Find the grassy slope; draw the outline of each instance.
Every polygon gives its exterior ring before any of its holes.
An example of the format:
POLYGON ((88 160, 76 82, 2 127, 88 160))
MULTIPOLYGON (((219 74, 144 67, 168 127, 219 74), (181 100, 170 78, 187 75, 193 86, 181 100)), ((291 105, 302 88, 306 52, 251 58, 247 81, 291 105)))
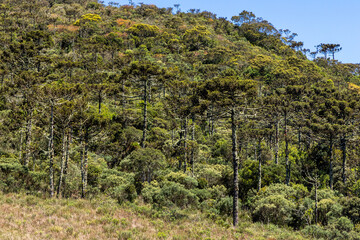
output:
POLYGON ((234 229, 227 224, 218 225, 199 212, 188 212, 187 217, 180 220, 169 221, 162 217, 156 217, 148 206, 140 204, 128 204, 121 206, 117 204, 112 200, 104 198, 89 201, 89 200, 42 199, 37 197, 18 194, 0 194, 0 239, 92 239, 96 240, 105 239, 269 239, 305 239, 297 233, 271 225, 252 224, 249 220, 241 220, 238 228, 234 229))

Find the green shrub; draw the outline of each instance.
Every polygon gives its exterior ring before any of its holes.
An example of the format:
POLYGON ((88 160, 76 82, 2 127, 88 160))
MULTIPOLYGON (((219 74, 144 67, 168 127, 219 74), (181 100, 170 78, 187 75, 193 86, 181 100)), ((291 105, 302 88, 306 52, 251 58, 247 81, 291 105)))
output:
POLYGON ((231 145, 228 140, 222 138, 218 140, 217 140, 215 144, 213 145, 211 150, 212 152, 212 156, 216 158, 217 157, 221 157, 224 159, 230 159, 231 157, 231 145))
POLYGON ((152 181, 150 184, 146 182, 144 185, 144 187, 141 192, 141 194, 145 202, 149 203, 153 203, 154 202, 154 198, 155 196, 160 194, 160 190, 161 190, 157 182, 156 181, 152 181))
POLYGON ((309 191, 308 190, 304 185, 300 184, 292 184, 291 186, 295 191, 296 192, 295 195, 296 200, 299 200, 304 198, 309 195, 309 191))
POLYGON ((191 189, 190 191, 198 197, 200 202, 202 202, 206 200, 211 198, 211 192, 207 189, 191 189))
POLYGON ((207 180, 204 178, 200 178, 196 181, 198 181, 198 186, 200 189, 204 189, 207 188, 208 184, 207 180))
POLYGON ((245 160, 243 163, 239 173, 239 187, 240 192, 244 192, 245 194, 245 198, 248 193, 249 193, 251 189, 256 189, 258 181, 258 162, 253 160, 245 160))
POLYGON ((150 148, 142 148, 134 151, 120 163, 120 167, 124 170, 135 174, 135 178, 137 182, 144 182, 146 181, 151 182, 156 175, 156 171, 164 168, 166 164, 165 158, 164 154, 160 151, 156 149, 150 148))
POLYGON ((207 199, 209 200, 204 200, 206 201, 201 202, 200 206, 199 206, 202 211, 206 212, 210 212, 215 214, 218 215, 220 214, 218 210, 216 208, 217 201, 213 199, 207 199))
POLYGON ((195 206, 198 204, 199 198, 197 194, 201 197, 206 198, 211 194, 204 192, 199 189, 195 190, 196 189, 190 190, 186 189, 183 185, 178 183, 166 181, 161 184, 161 186, 155 181, 153 181, 149 184, 145 182, 144 187, 142 190, 142 196, 145 202, 155 204, 159 207, 173 207, 177 206, 178 207, 195 206))
POLYGON ((41 172, 35 171, 30 171, 29 173, 28 171, 28 176, 26 179, 26 186, 29 191, 34 194, 35 193, 42 192, 46 192, 48 188, 48 180, 49 176, 48 172, 42 171, 41 172))
POLYGON ((343 239, 352 240, 358 240, 360 239, 360 235, 357 233, 351 230, 353 226, 350 220, 345 218, 339 218, 332 226, 328 226, 310 225, 305 227, 302 231, 303 234, 309 236, 314 239, 319 239, 340 240, 345 240, 343 239))
POLYGON ((0 158, 0 190, 4 192, 18 192, 24 189, 25 185, 25 181, 23 181, 27 178, 28 174, 28 168, 20 164, 19 160, 14 158, 0 158))
MULTIPOLYGON (((69 161, 68 168, 68 172, 66 178, 66 182, 65 195, 68 196, 80 196, 80 192, 79 189, 81 189, 81 173, 80 166, 74 162, 73 161, 69 161)), ((94 188, 90 185, 88 190, 92 189, 92 193, 95 190, 91 188, 94 188)), ((46 179, 48 178, 47 176, 46 179)))
POLYGON ((211 198, 214 199, 218 200, 219 199, 224 198, 226 195, 227 190, 225 186, 221 185, 215 185, 217 186, 212 186, 214 187, 207 189, 209 190, 211 194, 211 198))
POLYGON ((318 202, 318 221, 322 223, 324 225, 326 225, 331 221, 340 217, 341 217, 342 210, 342 206, 334 200, 332 199, 323 199, 318 202))
POLYGON ((91 158, 89 159, 88 168, 88 184, 90 185, 97 186, 99 178, 102 172, 106 169, 107 169, 107 165, 106 161, 102 158, 96 159, 91 158))
POLYGON ((296 207, 296 201, 303 191, 303 188, 296 187, 296 188, 282 184, 274 184, 263 188, 259 191, 257 195, 250 199, 252 208, 252 215, 254 220, 268 223, 268 222, 280 225, 290 224, 294 219, 296 207))
POLYGON ((341 217, 337 219, 336 220, 334 224, 336 229, 341 230, 339 231, 344 231, 349 232, 354 229, 354 226, 349 218, 345 217, 341 217))
POLYGON ((265 165, 263 168, 263 180, 262 178, 263 185, 267 185, 277 183, 281 183, 285 181, 285 175, 286 177, 285 171, 286 173, 285 166, 282 164, 268 164, 270 165, 265 165))
POLYGON ((182 184, 185 188, 190 189, 194 188, 198 186, 198 181, 192 177, 189 176, 182 172, 172 172, 165 176, 165 179, 169 181, 178 183, 182 184))
MULTIPOLYGON (((323 189, 318 189, 317 193, 318 201, 322 200, 323 199, 336 199, 336 195, 335 191, 331 190, 327 188, 323 189)), ((315 199, 315 189, 313 188, 310 194, 311 198, 314 199, 315 199)))
POLYGON ((254 220, 259 221, 266 223, 273 223, 279 225, 284 225, 289 224, 292 220, 292 214, 296 207, 295 203, 285 198, 284 195, 271 195, 260 199, 255 202, 255 208, 253 211, 253 216, 254 220))
POLYGON ((346 197, 341 199, 340 202, 343 207, 343 215, 344 215, 350 219, 355 224, 356 224, 360 223, 360 198, 354 197, 348 198, 350 197, 346 197))
POLYGON ((101 190, 105 191, 110 188, 125 184, 134 183, 134 175, 135 174, 118 171, 114 169, 105 169, 107 170, 103 171, 101 175, 100 174, 99 185, 101 190))
POLYGON ((111 197, 115 199, 120 203, 121 203, 127 200, 132 202, 136 197, 136 189, 134 183, 134 174, 122 172, 112 169, 108 169, 103 171, 99 178, 100 189, 111 196, 111 197))
POLYGON ((266 197, 273 195, 281 195, 286 196, 287 199, 296 199, 297 191, 296 189, 290 186, 288 186, 284 184, 273 184, 271 185, 270 185, 261 189, 258 194, 257 198, 261 198, 266 197))
POLYGON ((198 203, 198 197, 190 191, 188 190, 182 185, 178 183, 172 182, 164 182, 164 183, 160 190, 159 194, 154 195, 153 200, 156 203, 161 206, 166 206, 170 207, 173 206, 177 206, 182 208, 188 206, 196 206, 198 203))
POLYGON ((221 215, 224 215, 231 216, 231 215, 233 211, 233 198, 231 197, 226 197, 221 199, 220 199, 215 206, 215 207, 221 215))
POLYGON ((357 196, 360 196, 360 180, 359 180, 355 182, 356 183, 352 185, 354 186, 351 186, 351 189, 353 193, 357 196))
POLYGON ((196 174, 198 177, 198 182, 201 178, 203 182, 202 184, 207 186, 211 187, 215 185, 220 185, 222 184, 223 174, 224 169, 228 167, 227 166, 218 164, 214 165, 212 165, 202 164, 199 168, 196 174))
POLYGON ((137 196, 135 186, 132 184, 128 184, 130 185, 122 185, 108 189, 107 193, 113 198, 117 200, 119 202, 117 203, 122 203, 127 200, 131 202, 134 200, 135 200, 136 196, 137 196))
POLYGON ((302 231, 303 234, 310 236, 314 239, 330 239, 331 234, 332 236, 331 232, 317 225, 308 225, 310 226, 306 226, 302 231))

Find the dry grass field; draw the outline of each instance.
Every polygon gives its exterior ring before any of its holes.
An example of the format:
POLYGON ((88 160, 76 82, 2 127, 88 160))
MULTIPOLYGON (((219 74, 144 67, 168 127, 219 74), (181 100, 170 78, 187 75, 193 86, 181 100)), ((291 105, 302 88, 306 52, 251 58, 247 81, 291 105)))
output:
POLYGON ((197 211, 187 211, 185 217, 171 217, 174 212, 162 213, 154 210, 150 207, 140 203, 119 205, 113 200, 105 197, 91 200, 69 199, 44 199, 28 195, 18 194, 0 194, 0 239, 4 240, 17 239, 75 239, 79 240, 122 239, 262 239, 266 240, 283 239, 305 239, 293 231, 281 229, 273 225, 253 224, 243 216, 238 229, 233 229, 230 225, 229 218, 225 221, 214 221, 197 211))

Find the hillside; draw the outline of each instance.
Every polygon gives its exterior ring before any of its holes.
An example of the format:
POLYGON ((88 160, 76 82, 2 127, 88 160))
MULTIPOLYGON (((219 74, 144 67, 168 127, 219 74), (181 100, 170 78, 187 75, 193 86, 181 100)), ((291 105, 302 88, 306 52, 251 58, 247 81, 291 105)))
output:
POLYGON ((187 12, 175 11, 171 8, 159 8, 154 5, 121 5, 114 3, 106 6, 97 1, 79 0, 47 0, 13 1, 1 0, 0 5, 0 189, 3 209, 10 207, 3 237, 10 233, 20 235, 34 225, 29 215, 39 214, 38 221, 47 221, 46 209, 39 207, 54 205, 66 212, 54 212, 54 218, 70 218, 71 224, 61 222, 46 225, 45 229, 30 230, 40 237, 71 237, 74 232, 86 240, 95 229, 103 229, 97 238, 116 238, 122 217, 129 223, 122 227, 136 238, 175 238, 189 234, 194 238, 276 238, 356 239, 360 239, 360 176, 359 125, 360 121, 359 64, 342 64, 335 58, 341 46, 331 43, 319 43, 316 53, 303 48, 303 43, 295 40, 296 34, 287 29, 282 31, 252 12, 243 11, 229 20, 210 12, 191 9, 187 12), (77 221, 95 213, 102 198, 106 199, 117 214, 114 227, 111 222, 101 222, 106 213, 100 213, 94 229, 77 221), (144 222, 143 232, 133 232, 132 216, 144 222), (24 228, 15 228, 23 221, 24 228))
POLYGON ((139 202, 119 206, 116 201, 103 197, 90 200, 75 200, 43 199, 31 196, 15 194, 0 194, 0 208, 2 215, 0 222, 0 238, 4 240, 13 239, 135 239, 235 239, 289 239, 304 239, 300 234, 284 229, 279 228, 271 224, 266 225, 260 224, 252 224, 248 216, 244 215, 240 225, 235 231, 228 222, 215 223, 200 212, 185 211, 180 213, 175 213, 171 211, 163 212, 154 211, 150 206, 139 202))

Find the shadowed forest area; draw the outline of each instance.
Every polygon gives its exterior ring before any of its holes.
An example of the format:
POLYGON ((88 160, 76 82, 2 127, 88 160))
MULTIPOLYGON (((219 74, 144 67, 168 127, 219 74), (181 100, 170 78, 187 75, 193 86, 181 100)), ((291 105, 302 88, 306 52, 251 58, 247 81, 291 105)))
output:
POLYGON ((217 17, 215 13, 193 9, 181 12, 177 3, 173 8, 159 8, 154 5, 108 3, 85 0, 0 0, 0 206, 4 211, 4 219, 0 220, 0 238, 11 238, 113 239, 360 239, 360 103, 360 64, 344 64, 336 60, 336 53, 342 50, 339 43, 319 43, 313 52, 303 47, 290 30, 277 29, 272 24, 251 12, 243 11, 229 19, 217 17), (31 229, 40 221, 46 222, 42 229, 31 229))

